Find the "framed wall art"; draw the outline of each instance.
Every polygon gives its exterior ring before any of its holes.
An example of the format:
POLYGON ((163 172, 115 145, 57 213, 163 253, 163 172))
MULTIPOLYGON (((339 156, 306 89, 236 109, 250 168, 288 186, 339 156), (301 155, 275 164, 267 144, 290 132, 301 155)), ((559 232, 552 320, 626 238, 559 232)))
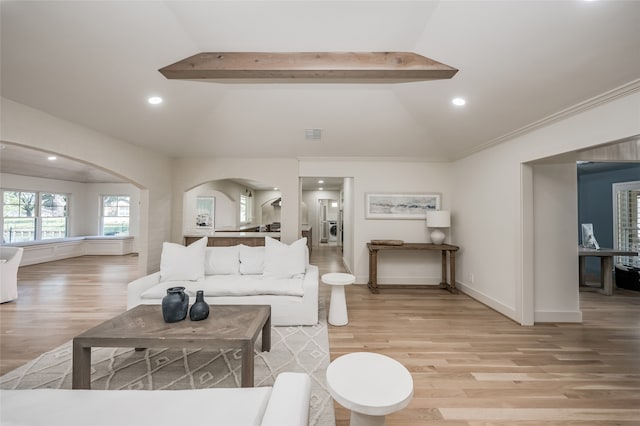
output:
POLYGON ((214 224, 215 197, 199 196, 196 199, 196 216, 195 220, 197 228, 213 228, 214 224))
POLYGON ((365 193, 365 219, 418 219, 425 220, 427 210, 439 210, 441 202, 441 195, 436 193, 365 193))

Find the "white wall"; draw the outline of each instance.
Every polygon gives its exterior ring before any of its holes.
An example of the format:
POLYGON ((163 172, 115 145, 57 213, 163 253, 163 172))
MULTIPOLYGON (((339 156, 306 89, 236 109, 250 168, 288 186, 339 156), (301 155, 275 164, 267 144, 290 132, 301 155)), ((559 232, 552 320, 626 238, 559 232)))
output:
POLYGON ((558 256, 557 253, 575 253, 578 241, 577 228, 577 174, 575 162, 566 164, 545 164, 533 166, 533 202, 534 238, 534 292, 535 322, 580 322, 582 318, 579 308, 578 265, 577 258, 571 268, 566 266, 566 256, 558 256))
MULTIPOLYGON (((544 290, 526 288, 527 283, 535 285, 532 277, 524 276, 523 270, 529 275, 542 276, 551 265, 534 262, 534 241, 545 238, 541 233, 545 227, 533 223, 538 206, 527 206, 527 200, 536 198, 530 193, 543 176, 534 175, 527 186, 523 174, 523 164, 536 160, 640 134, 640 92, 632 91, 625 96, 621 95, 612 100, 594 102, 592 106, 579 113, 482 151, 455 162, 452 176, 455 182, 453 208, 458 217, 453 228, 455 241, 461 245, 463 251, 458 262, 457 277, 464 291, 513 319, 521 322, 528 317, 523 310, 523 294, 536 294, 533 308, 536 317, 541 318, 552 312, 554 316, 576 317, 576 293, 572 291, 554 292, 555 298, 543 296, 544 290), (523 211, 524 207, 534 209, 533 212, 523 211), (533 235, 525 241, 521 235, 533 235)), ((549 246, 546 255, 554 260, 558 276, 569 280, 577 272, 577 241, 571 241, 572 249, 567 251, 567 244, 549 246)), ((554 185, 571 185, 566 170, 554 175, 554 185)), ((577 222, 577 216, 570 219, 562 214, 561 223, 577 222)), ((556 197, 567 191, 557 191, 556 197)), ((577 279, 571 285, 577 286, 577 279)))
MULTIPOLYGON (((442 197, 442 209, 450 209, 453 198, 451 164, 447 163, 400 161, 321 161, 305 160, 300 162, 300 176, 305 177, 321 176, 332 177, 352 177, 353 188, 345 182, 345 200, 350 199, 353 203, 353 211, 344 213, 354 222, 350 227, 345 217, 345 239, 344 252, 345 260, 356 277, 356 283, 363 284, 368 282, 368 254, 366 243, 374 239, 399 239, 408 242, 423 243, 429 241, 424 220, 377 220, 365 219, 364 201, 366 192, 412 193, 440 193, 442 197), (353 246, 346 239, 350 229, 353 233, 353 246)), ((378 269, 378 283, 383 284, 438 284, 441 280, 441 266, 440 253, 435 251, 431 253, 418 252, 392 253, 384 253, 379 256, 378 269)), ((455 227, 456 214, 454 210, 452 219, 455 227)))
POLYGON ((355 251, 354 234, 353 230, 355 226, 354 219, 354 215, 355 203, 353 178, 349 177, 343 179, 342 205, 343 211, 343 226, 344 230, 343 241, 343 261, 347 270, 352 274, 355 269, 355 251))
POLYGON ((140 189, 140 225, 138 243, 140 274, 158 269, 163 241, 169 240, 171 225, 171 159, 164 155, 108 136, 7 99, 2 97, 1 103, 2 113, 0 117, 0 140, 38 149, 84 162, 102 168, 127 179, 140 189))
POLYGON ((272 203, 282 196, 281 191, 271 190, 263 190, 261 191, 254 191, 254 223, 260 225, 267 225, 276 222, 282 222, 282 207, 272 205, 272 203))

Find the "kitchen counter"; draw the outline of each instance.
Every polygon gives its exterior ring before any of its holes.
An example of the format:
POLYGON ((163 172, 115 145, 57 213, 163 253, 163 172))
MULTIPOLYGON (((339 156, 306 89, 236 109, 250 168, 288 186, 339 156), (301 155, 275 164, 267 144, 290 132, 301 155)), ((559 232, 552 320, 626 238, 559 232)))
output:
POLYGON ((208 239, 207 246, 231 246, 241 244, 249 246, 265 246, 265 237, 268 236, 275 239, 280 240, 280 232, 212 232, 214 233, 198 235, 192 234, 184 236, 184 244, 188 245, 201 238, 207 235, 208 239))

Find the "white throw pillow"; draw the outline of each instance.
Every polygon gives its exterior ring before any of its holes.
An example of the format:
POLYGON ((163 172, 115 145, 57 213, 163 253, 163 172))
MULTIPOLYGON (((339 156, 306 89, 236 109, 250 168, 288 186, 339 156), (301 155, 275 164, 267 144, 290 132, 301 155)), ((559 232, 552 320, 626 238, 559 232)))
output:
POLYGON ((207 237, 204 237, 185 247, 179 244, 164 242, 161 256, 160 271, 160 281, 195 281, 204 278, 204 270, 205 250, 207 243, 207 237))
POLYGON ((283 243, 265 235, 265 262, 263 276, 273 278, 290 278, 296 275, 305 274, 307 259, 307 252, 306 237, 298 240, 289 245, 283 243))
POLYGON ((205 275, 234 275, 239 273, 240 262, 239 257, 239 246, 222 247, 206 247, 205 252, 205 267, 204 271, 205 275))
POLYGON ((261 246, 251 247, 253 246, 239 245, 240 267, 240 274, 247 275, 263 274, 264 269, 265 251, 265 247, 261 246))

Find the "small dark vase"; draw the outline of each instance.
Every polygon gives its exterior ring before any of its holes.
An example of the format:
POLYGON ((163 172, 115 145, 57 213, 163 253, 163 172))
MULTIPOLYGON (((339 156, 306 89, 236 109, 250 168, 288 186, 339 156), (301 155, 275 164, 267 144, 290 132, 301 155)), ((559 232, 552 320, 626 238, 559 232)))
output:
POLYGON ((186 287, 173 287, 167 289, 167 294, 162 301, 162 310, 164 321, 170 323, 181 321, 185 319, 187 314, 189 302, 189 296, 184 291, 186 287))
POLYGON ((189 313, 190 319, 194 321, 198 321, 203 320, 207 318, 209 314, 209 306, 204 300, 203 290, 199 290, 196 294, 196 301, 191 307, 189 313))

